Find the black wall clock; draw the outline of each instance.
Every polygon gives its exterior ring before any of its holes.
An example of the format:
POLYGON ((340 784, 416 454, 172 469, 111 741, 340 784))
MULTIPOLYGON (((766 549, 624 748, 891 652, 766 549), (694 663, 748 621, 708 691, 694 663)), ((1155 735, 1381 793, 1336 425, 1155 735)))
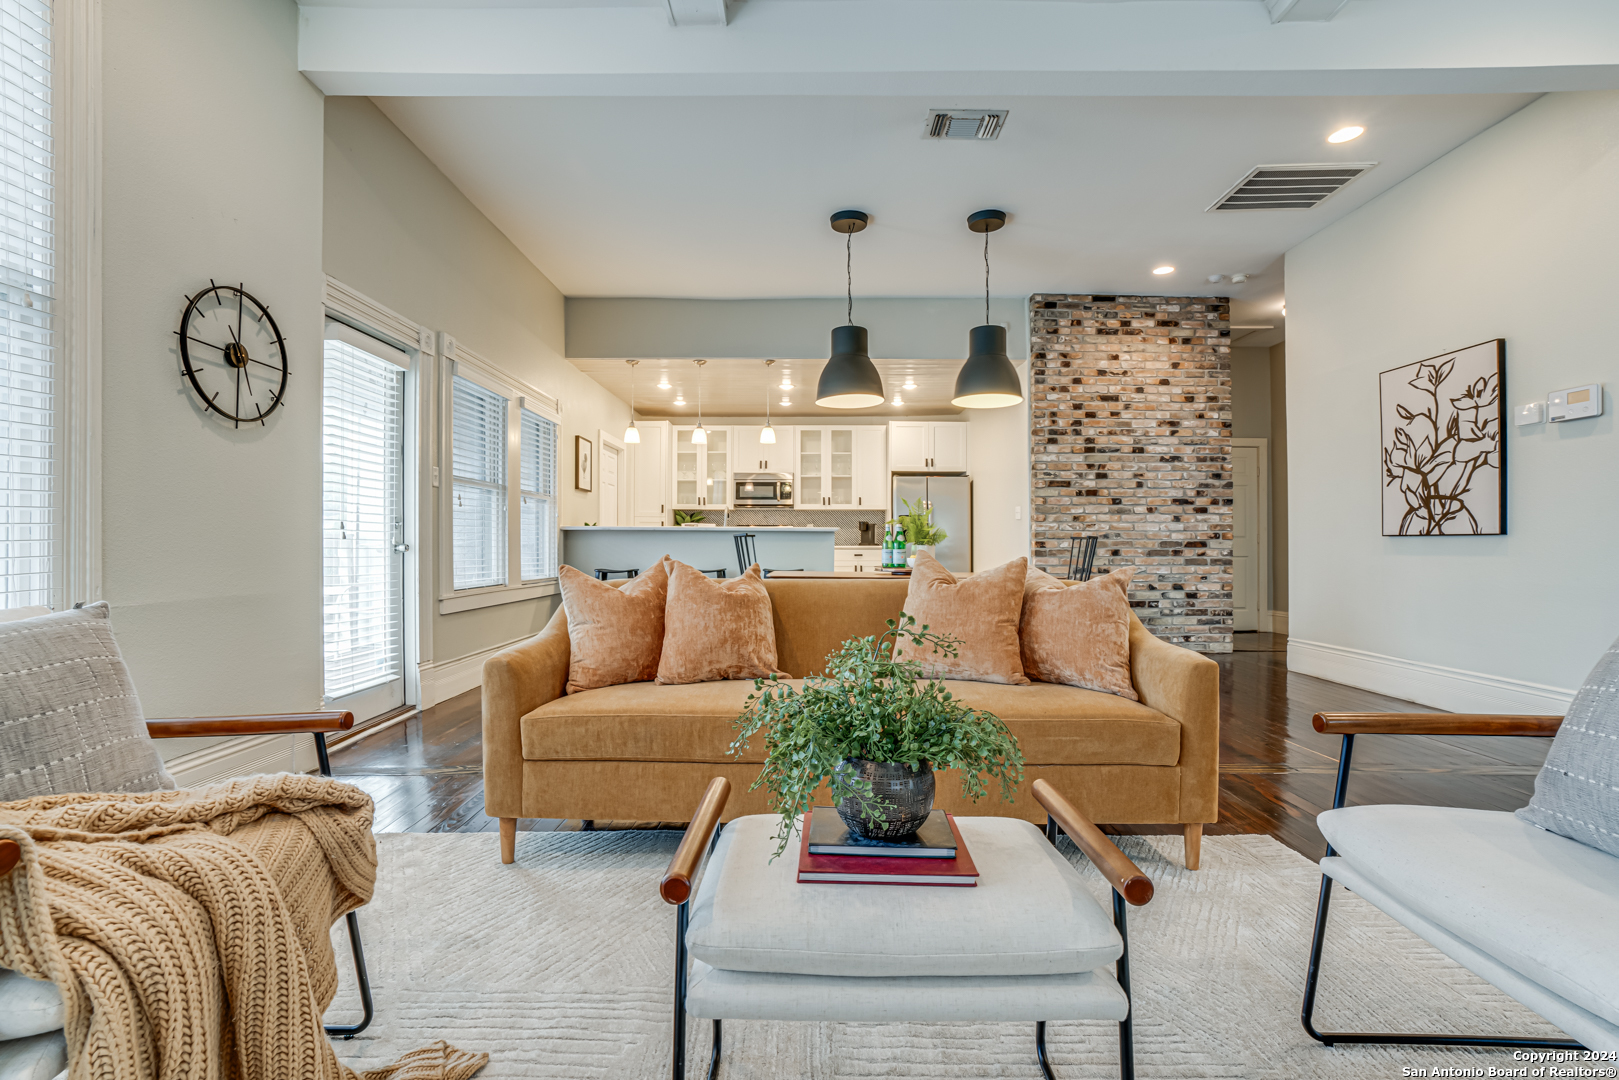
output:
POLYGON ((286 348, 282 335, 268 309, 240 286, 219 286, 210 279, 210 287, 187 299, 179 331, 182 370, 205 407, 238 426, 242 423, 264 422, 282 403, 288 376, 286 348))

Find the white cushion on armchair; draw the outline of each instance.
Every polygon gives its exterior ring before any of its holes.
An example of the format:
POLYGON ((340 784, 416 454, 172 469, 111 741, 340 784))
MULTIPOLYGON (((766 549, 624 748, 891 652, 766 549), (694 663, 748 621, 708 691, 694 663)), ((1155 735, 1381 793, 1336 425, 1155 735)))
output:
POLYGON ((1523 976, 1611 1024, 1619 1024, 1619 860, 1595 848, 1537 828, 1508 812, 1405 805, 1367 805, 1331 810, 1318 816, 1321 830, 1346 865, 1407 908, 1523 976))
POLYGON ((65 1024, 65 1009, 57 987, 52 983, 31 979, 11 970, 0 968, 0 1040, 15 1039, 60 1029, 65 1024))

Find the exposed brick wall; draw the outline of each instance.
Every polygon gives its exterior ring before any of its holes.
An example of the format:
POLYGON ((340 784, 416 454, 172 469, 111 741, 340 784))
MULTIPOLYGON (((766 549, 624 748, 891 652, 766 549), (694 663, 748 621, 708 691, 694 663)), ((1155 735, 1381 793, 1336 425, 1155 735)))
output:
POLYGON ((1101 536, 1096 567, 1134 567, 1131 603, 1138 617, 1157 637, 1201 651, 1230 651, 1232 626, 1232 514, 1229 305, 1227 298, 1038 294, 1031 298, 1032 485, 1031 518, 1035 564, 1063 577, 1073 534, 1101 536))

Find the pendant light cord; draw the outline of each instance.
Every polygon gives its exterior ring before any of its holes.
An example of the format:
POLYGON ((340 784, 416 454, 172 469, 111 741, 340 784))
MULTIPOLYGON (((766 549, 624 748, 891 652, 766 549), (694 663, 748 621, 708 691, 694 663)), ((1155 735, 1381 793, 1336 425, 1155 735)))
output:
POLYGON ((989 231, 987 228, 984 233, 985 293, 985 325, 990 324, 990 275, 989 250, 989 231))
POLYGON ((846 265, 847 309, 846 319, 848 324, 852 325, 852 232, 846 232, 846 265))

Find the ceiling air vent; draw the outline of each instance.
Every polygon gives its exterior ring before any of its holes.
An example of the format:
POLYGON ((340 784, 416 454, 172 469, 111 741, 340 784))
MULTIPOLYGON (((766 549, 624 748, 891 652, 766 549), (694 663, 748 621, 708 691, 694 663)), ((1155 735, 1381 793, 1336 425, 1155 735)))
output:
POLYGON ((1316 206, 1371 168, 1376 163, 1345 163, 1339 164, 1267 165, 1257 167, 1211 206, 1210 211, 1280 209, 1306 209, 1316 206))
POLYGON ((989 140, 998 138, 1009 110, 937 110, 930 110, 924 130, 924 137, 934 139, 968 139, 989 140))

